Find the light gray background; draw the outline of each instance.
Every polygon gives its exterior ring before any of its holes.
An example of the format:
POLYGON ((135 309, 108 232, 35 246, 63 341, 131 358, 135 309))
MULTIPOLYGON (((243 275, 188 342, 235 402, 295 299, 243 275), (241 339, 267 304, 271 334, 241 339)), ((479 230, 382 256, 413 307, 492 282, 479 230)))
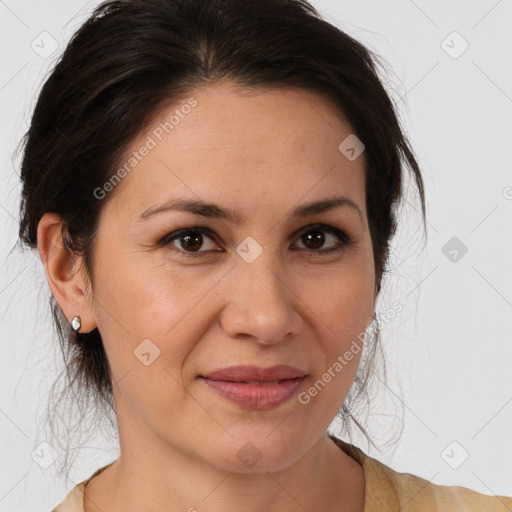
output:
MULTIPOLYGON (((512 495, 512 345, 509 325, 512 311, 512 171, 512 66, 512 1, 342 0, 317 0, 312 2, 328 19, 381 55, 388 66, 389 91, 398 103, 404 125, 422 166, 426 185, 429 241, 424 251, 414 197, 403 214, 399 235, 393 246, 393 268, 379 306, 382 313, 397 299, 405 309, 382 327, 391 380, 371 412, 370 433, 382 450, 377 453, 360 444, 367 452, 397 470, 417 474, 437 484, 462 485, 486 494, 512 495), (392 424, 397 402, 402 403, 405 425, 400 442, 384 446, 393 436, 392 424), (453 236, 469 250, 454 263, 443 252, 443 248, 453 236), (457 461, 466 451, 470 457, 455 470, 446 461, 457 461), (454 59, 465 39, 469 48, 454 59)), ((69 481, 57 481, 53 468, 43 469, 30 456, 43 440, 41 421, 49 388, 61 368, 47 304, 48 290, 38 255, 11 250, 17 238, 19 187, 13 150, 27 128, 36 94, 53 62, 71 36, 99 2, 76 0, 46 1, 0 0, 0 40, 1 44, 0 95, 1 128, 0 247, 0 378, 0 511, 50 511, 74 485, 117 456, 116 444, 101 438, 76 447, 79 456, 69 481), (61 45, 53 55, 43 60, 30 45, 45 30, 61 45)))

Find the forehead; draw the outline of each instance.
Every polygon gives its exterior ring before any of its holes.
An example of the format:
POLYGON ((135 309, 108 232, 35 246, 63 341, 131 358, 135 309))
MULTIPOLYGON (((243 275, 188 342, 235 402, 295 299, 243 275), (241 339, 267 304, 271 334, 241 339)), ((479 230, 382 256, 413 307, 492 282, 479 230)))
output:
POLYGON ((267 208, 276 209, 305 200, 322 199, 337 192, 350 196, 364 209, 365 164, 364 153, 351 162, 337 147, 348 137, 353 135, 353 129, 333 104, 319 95, 300 89, 274 89, 252 88, 223 84, 192 91, 159 114, 130 146, 121 165, 129 170, 115 192, 115 204, 132 222, 144 209, 176 197, 194 199, 224 201, 227 207, 241 209, 265 204, 267 208))

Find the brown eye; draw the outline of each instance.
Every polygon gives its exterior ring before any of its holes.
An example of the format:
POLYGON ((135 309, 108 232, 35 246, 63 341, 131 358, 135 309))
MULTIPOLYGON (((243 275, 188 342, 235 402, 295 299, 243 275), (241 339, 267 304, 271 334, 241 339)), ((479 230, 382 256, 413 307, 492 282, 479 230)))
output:
MULTIPOLYGON (((217 245, 214 240, 215 236, 213 232, 207 228, 190 228, 179 230, 168 235, 161 240, 160 245, 167 246, 175 252, 182 256, 189 257, 196 257, 205 256, 211 251, 222 252, 222 249, 215 249, 217 245), (208 241, 212 244, 205 249, 201 250, 208 241)), ((304 247, 299 250, 307 255, 315 256, 320 255, 328 255, 346 249, 353 241, 343 232, 338 229, 331 226, 320 224, 311 226, 298 238, 304 247), (327 248, 323 248, 327 243, 327 248)))
POLYGON ((216 245, 208 230, 204 228, 198 228, 194 229, 186 229, 173 233, 165 238, 162 242, 162 245, 170 245, 172 249, 186 256, 200 256, 201 254, 216 249, 208 248, 205 250, 200 250, 203 246, 206 240, 210 240, 214 246, 216 245), (175 244, 175 241, 179 243, 179 246, 175 244))
POLYGON ((199 250, 202 245, 203 241, 203 237, 201 233, 197 233, 192 235, 185 235, 180 237, 181 243, 183 248, 187 250, 191 250, 195 252, 195 251, 199 250))
POLYGON ((310 249, 317 250, 321 248, 325 242, 325 235, 319 230, 315 230, 305 234, 301 237, 306 247, 310 249))
POLYGON ((333 251, 343 250, 346 246, 350 244, 351 240, 345 233, 331 226, 325 225, 314 225, 306 230, 299 238, 309 252, 315 254, 330 253, 333 251), (336 245, 328 244, 332 246, 326 249, 322 249, 325 243, 333 239, 338 241, 336 245))

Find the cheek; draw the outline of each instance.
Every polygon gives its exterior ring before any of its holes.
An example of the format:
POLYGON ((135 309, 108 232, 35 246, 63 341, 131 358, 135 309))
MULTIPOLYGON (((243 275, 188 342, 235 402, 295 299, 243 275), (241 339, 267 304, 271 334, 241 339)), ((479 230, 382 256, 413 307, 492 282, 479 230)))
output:
POLYGON ((315 373, 305 390, 299 397, 299 402, 314 411, 313 416, 320 418, 329 423, 342 406, 353 384, 360 362, 365 340, 365 333, 373 314, 373 283, 363 276, 356 273, 344 278, 332 279, 328 289, 310 299, 311 308, 316 314, 313 318, 318 345, 316 353, 318 363, 314 365, 315 373))
POLYGON ((116 381, 122 380, 118 388, 120 400, 132 404, 128 407, 120 405, 120 410, 134 409, 155 425, 166 424, 171 418, 178 426, 188 421, 188 415, 200 415, 204 414, 187 391, 190 380, 196 369, 195 362, 200 355, 202 344, 217 319, 222 298, 227 298, 222 277, 225 273, 225 269, 217 273, 200 271, 199 267, 185 269, 181 272, 170 265, 152 265, 140 261, 127 266, 131 278, 125 279, 128 270, 119 271, 113 268, 108 278, 103 280, 99 290, 100 301, 105 302, 110 312, 115 312, 115 317, 102 311, 101 333, 113 375, 116 381), (181 419, 177 415, 187 410, 187 415, 181 419))
POLYGON ((374 306, 374 275, 371 267, 361 261, 354 265, 347 265, 317 279, 316 284, 311 281, 309 283, 309 297, 307 293, 306 284, 301 293, 302 300, 308 305, 318 318, 318 322, 323 323, 334 339, 334 343, 346 340, 364 330, 372 321, 374 306))
POLYGON ((307 304, 314 313, 312 317, 321 346, 316 378, 322 380, 311 394, 320 393, 319 402, 333 404, 334 415, 341 406, 353 383, 360 361, 364 345, 365 331, 372 321, 374 308, 374 276, 372 266, 367 264, 365 260, 358 260, 357 262, 339 269, 327 279, 322 279, 323 287, 316 287, 307 304))
POLYGON ((183 270, 156 257, 145 254, 128 254, 117 257, 102 257, 102 265, 98 264, 97 285, 95 291, 98 305, 97 312, 103 324, 119 332, 135 341, 140 338, 153 337, 160 342, 187 318, 207 292, 210 285, 209 280, 188 270, 183 270))
POLYGON ((208 291, 207 285, 196 282, 194 286, 189 282, 167 272, 162 268, 153 268, 149 265, 133 264, 114 267, 105 265, 97 289, 97 311, 98 323, 115 383, 119 382, 117 390, 119 410, 126 414, 129 409, 137 410, 141 416, 156 421, 172 417, 179 412, 173 405, 178 402, 184 405, 189 398, 183 385, 182 367, 197 340, 204 336, 204 321, 200 311, 201 299, 208 291), (132 404, 127 408, 126 403, 132 404))
POLYGON ((172 274, 165 267, 148 264, 149 258, 144 261, 132 255, 115 258, 98 258, 98 270, 96 276, 94 311, 99 330, 102 336, 109 361, 115 378, 119 379, 129 371, 136 374, 142 370, 147 370, 143 378, 151 380, 160 366, 174 372, 174 367, 178 366, 189 350, 187 343, 199 334, 201 327, 200 322, 191 322, 190 318, 194 316, 194 308, 206 292, 205 286, 197 281, 193 284, 172 274))

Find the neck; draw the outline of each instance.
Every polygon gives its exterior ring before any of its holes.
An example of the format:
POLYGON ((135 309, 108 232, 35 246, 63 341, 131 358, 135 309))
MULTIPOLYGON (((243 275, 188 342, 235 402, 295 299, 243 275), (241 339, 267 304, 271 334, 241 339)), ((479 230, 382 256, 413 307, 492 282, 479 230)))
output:
POLYGON ((325 433, 300 457, 292 464, 276 471, 254 470, 247 472, 225 471, 202 459, 197 453, 185 453, 180 446, 172 446, 160 439, 156 439, 147 428, 136 432, 123 430, 120 425, 121 457, 88 483, 85 494, 85 512, 93 512, 122 510, 126 512, 139 511, 154 512, 163 510, 197 512, 233 512, 243 510, 249 512, 275 512, 285 510, 289 512, 301 512, 305 510, 346 511, 364 511, 364 476, 361 466, 334 443, 325 433))

